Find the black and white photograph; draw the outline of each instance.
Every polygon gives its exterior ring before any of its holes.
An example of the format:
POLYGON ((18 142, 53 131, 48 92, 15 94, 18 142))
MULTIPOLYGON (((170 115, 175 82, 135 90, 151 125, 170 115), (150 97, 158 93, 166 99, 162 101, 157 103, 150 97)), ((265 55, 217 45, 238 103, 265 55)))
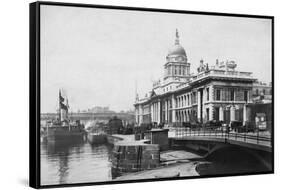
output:
POLYGON ((167 180, 225 176, 230 176, 273 173, 273 136, 274 130, 273 115, 273 17, 267 16, 241 15, 212 13, 103 6, 91 6, 42 2, 36 4, 38 30, 36 39, 40 41, 36 54, 38 58, 36 91, 39 95, 38 116, 38 123, 29 129, 37 131, 38 148, 37 167, 40 187, 80 184, 91 184, 154 180, 167 180))

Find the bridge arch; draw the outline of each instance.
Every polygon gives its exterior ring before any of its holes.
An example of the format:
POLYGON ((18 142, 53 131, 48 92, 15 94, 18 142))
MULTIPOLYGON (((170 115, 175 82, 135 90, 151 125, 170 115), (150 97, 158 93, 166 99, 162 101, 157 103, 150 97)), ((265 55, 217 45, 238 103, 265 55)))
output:
POLYGON ((222 144, 220 143, 215 146, 206 154, 205 159, 213 163, 215 168, 216 172, 221 173, 230 172, 228 173, 236 172, 240 173, 249 172, 249 173, 253 172, 257 172, 272 171, 272 162, 271 153, 265 151, 246 148, 242 146, 227 144, 222 144), (227 170, 230 168, 230 171, 227 170), (227 167, 230 166, 231 164, 231 167, 227 167))
MULTIPOLYGON (((224 139, 216 138, 192 137, 180 138, 182 139, 177 138, 171 139, 172 146, 185 148, 192 149, 195 151, 206 151, 204 156, 205 160, 211 163, 213 168, 209 168, 207 173, 205 170, 202 175, 214 175, 221 172, 221 174, 245 173, 249 173, 266 172, 272 171, 272 153, 266 149, 256 146, 249 146, 244 143, 236 143, 230 142, 224 139), (218 173, 209 173, 215 171, 218 173), (232 170, 227 171, 230 167, 232 170)), ((199 165, 199 167, 207 168, 210 166, 205 166, 199 165)))

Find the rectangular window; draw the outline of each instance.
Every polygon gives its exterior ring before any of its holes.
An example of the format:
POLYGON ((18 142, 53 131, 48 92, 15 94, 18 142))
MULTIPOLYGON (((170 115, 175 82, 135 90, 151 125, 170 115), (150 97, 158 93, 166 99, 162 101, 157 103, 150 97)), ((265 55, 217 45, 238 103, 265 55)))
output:
POLYGON ((216 100, 218 100, 218 102, 221 98, 221 91, 222 90, 218 89, 216 91, 216 100))
POLYGON ((234 89, 231 89, 230 92, 230 101, 234 101, 234 89))
POLYGON ((209 120, 209 108, 207 108, 206 111, 206 118, 208 122, 209 120))
POLYGON ((244 101, 246 101, 247 103, 248 99, 248 91, 244 91, 244 101))
POLYGON ((207 101, 209 101, 209 88, 206 89, 206 95, 207 93, 206 97, 207 95, 207 101))

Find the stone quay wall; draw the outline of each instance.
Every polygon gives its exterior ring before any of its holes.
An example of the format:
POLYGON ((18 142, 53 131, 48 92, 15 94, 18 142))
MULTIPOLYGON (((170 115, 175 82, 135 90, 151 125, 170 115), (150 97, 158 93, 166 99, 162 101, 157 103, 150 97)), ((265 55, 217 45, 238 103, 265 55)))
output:
POLYGON ((158 167, 160 163, 160 148, 158 144, 145 144, 146 140, 139 141, 135 141, 134 138, 128 139, 127 140, 126 135, 122 136, 125 137, 122 139, 121 135, 116 136, 112 134, 109 138, 109 143, 111 142, 114 146, 112 153, 112 157, 111 159, 112 165, 112 169, 116 177, 124 173, 134 172, 151 169, 158 167))

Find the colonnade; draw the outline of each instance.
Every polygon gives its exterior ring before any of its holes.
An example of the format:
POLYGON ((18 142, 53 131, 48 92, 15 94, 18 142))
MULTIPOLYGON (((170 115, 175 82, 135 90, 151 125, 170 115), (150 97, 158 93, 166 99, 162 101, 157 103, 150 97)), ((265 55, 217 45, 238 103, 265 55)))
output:
MULTIPOLYGON (((178 110, 177 111, 176 104, 176 100, 173 96, 171 99, 167 99, 161 102, 160 100, 151 103, 150 107, 151 117, 151 121, 159 123, 163 122, 167 123, 168 122, 189 122, 197 118, 198 121, 201 121, 201 117, 205 117, 204 122, 206 121, 206 118, 210 120, 214 120, 214 106, 217 106, 215 105, 210 105, 206 108, 205 106, 201 107, 200 104, 201 93, 198 93, 198 100, 199 104, 197 106, 197 110, 186 109, 178 110), (206 114, 210 114, 208 116, 208 118, 206 114), (203 109, 208 109, 207 111, 203 109), (170 116, 170 112, 172 113, 170 116), (200 112, 202 113, 200 116, 200 112), (197 112, 197 114, 194 113, 197 112), (160 105, 163 104, 162 106, 160 105)), ((243 115, 240 111, 240 115, 238 119, 236 116, 237 105, 233 105, 226 107, 222 105, 222 106, 219 107, 218 112, 218 118, 221 122, 222 121, 226 120, 225 115, 225 109, 228 109, 229 111, 227 118, 228 118, 227 121, 235 121, 239 119, 242 119, 243 116, 243 120, 244 124, 247 119, 246 106, 247 105, 243 105, 243 115)), ((240 109, 238 110, 241 110, 241 106, 240 109)))
POLYGON ((180 110, 176 112, 176 121, 179 122, 189 122, 191 119, 191 110, 180 110))
MULTIPOLYGON (((236 109, 234 105, 232 105, 232 107, 231 105, 229 109, 230 111, 230 121, 235 121, 239 119, 237 117, 236 119, 235 113, 236 109)), ((225 107, 224 109, 221 105, 219 108, 219 119, 220 121, 224 121, 225 120, 224 115, 224 111, 225 107)), ((243 122, 245 125, 246 120, 247 122, 247 117, 246 104, 244 104, 243 107, 243 122)))
POLYGON ((151 104, 151 118, 152 122, 155 122, 160 123, 160 116, 161 112, 160 108, 161 110, 160 105, 161 107, 160 102, 161 101, 158 101, 151 104))
POLYGON ((169 115, 171 101, 169 100, 164 100, 165 109, 164 110, 164 120, 165 122, 169 122, 170 120, 170 113, 169 115))

